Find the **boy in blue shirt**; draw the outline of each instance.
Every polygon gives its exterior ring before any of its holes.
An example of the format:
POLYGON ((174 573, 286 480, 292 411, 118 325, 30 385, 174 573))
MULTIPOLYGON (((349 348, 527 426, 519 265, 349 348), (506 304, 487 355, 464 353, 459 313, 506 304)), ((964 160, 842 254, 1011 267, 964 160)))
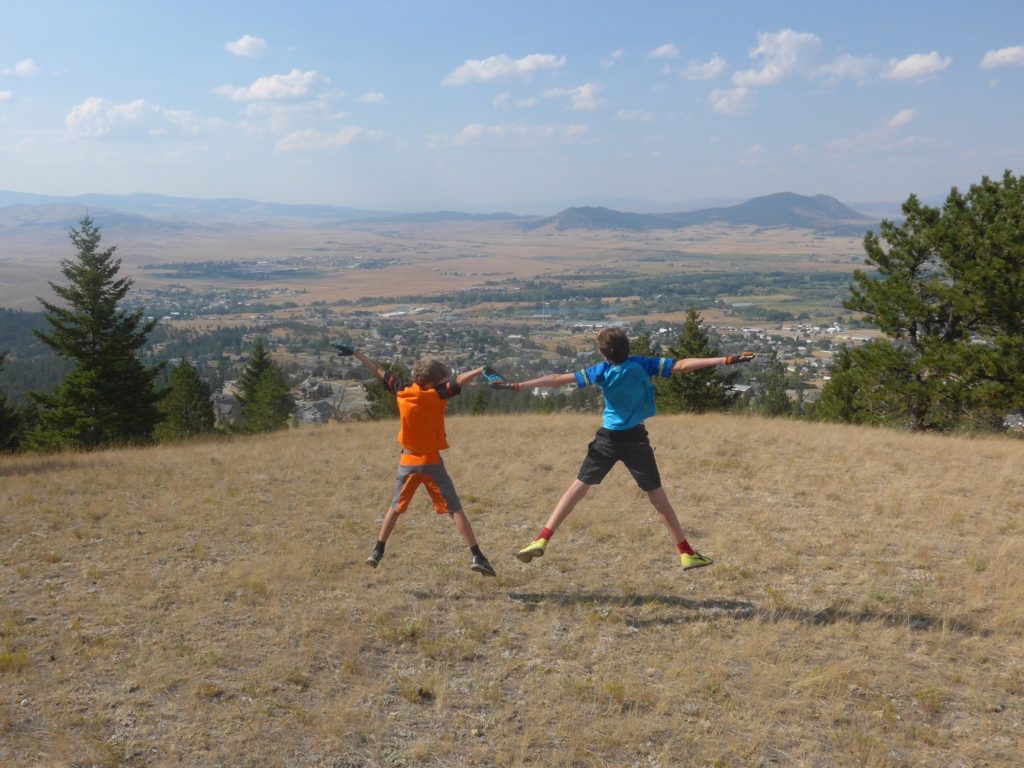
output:
POLYGON ((551 536, 593 485, 599 484, 618 460, 622 461, 641 489, 645 491, 676 544, 683 570, 709 566, 712 560, 694 550, 686 540, 676 514, 662 486, 658 468, 643 421, 655 414, 654 388, 650 378, 657 376, 664 377, 715 366, 746 362, 755 357, 751 351, 724 357, 682 359, 630 356, 629 339, 621 328, 605 328, 598 335, 598 347, 605 361, 575 373, 553 374, 522 382, 499 382, 491 387, 512 389, 560 386, 573 383, 580 387, 596 384, 602 388, 605 403, 602 426, 591 443, 577 477, 563 494, 539 536, 516 555, 524 564, 543 555, 551 536))

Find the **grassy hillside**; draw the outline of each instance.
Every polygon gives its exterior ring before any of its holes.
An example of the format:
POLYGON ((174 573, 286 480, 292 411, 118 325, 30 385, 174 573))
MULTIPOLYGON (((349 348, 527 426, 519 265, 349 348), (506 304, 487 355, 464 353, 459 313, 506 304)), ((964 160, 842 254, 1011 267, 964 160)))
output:
POLYGON ((667 489, 695 546, 716 559, 714 567, 684 574, 657 516, 620 466, 586 498, 539 561, 523 566, 512 555, 534 536, 577 468, 597 421, 584 416, 450 418, 447 463, 498 579, 478 577, 449 519, 435 517, 423 492, 398 526, 379 570, 364 565, 392 489, 395 423, 342 425, 218 443, 49 457, 0 458, 0 762, 5 766, 909 766, 1015 765, 1024 751, 1024 494, 1021 489, 1024 443, 1003 439, 961 439, 736 417, 658 417, 649 423, 667 489))

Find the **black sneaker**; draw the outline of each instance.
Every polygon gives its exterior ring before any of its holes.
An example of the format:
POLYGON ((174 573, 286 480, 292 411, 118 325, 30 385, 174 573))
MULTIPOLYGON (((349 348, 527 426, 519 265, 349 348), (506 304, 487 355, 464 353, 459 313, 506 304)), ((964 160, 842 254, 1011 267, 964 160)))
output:
POLYGON ((472 570, 483 575, 492 577, 496 576, 496 572, 485 556, 481 555, 477 555, 472 557, 471 570, 472 570))
POLYGON ((365 562, 373 568, 377 568, 383 556, 384 552, 375 549, 371 554, 366 560, 365 562))

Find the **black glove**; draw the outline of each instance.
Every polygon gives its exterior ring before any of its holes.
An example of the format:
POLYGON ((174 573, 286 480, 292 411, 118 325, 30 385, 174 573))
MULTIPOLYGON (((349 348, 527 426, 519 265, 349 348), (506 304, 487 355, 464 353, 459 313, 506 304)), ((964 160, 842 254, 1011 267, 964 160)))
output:
POLYGON ((489 366, 483 366, 481 374, 485 381, 491 384, 500 383, 506 381, 502 375, 489 366))
POLYGON ((331 343, 331 346, 336 349, 338 354, 342 356, 350 356, 354 354, 356 350, 355 346, 341 343, 331 343))

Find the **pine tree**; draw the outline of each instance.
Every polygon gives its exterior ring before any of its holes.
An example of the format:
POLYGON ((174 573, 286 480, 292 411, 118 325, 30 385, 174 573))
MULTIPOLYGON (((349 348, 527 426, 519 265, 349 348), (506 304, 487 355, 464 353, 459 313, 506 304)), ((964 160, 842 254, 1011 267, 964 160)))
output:
POLYGON ((845 420, 903 425, 916 429, 948 430, 960 427, 999 429, 1006 414, 1024 408, 1024 180, 1006 172, 1000 182, 985 178, 963 195, 954 187, 941 210, 924 205, 912 194, 903 205, 904 222, 882 221, 879 233, 868 233, 864 242, 866 261, 875 271, 856 271, 846 307, 863 313, 889 337, 849 352, 849 361, 858 371, 840 370, 826 386, 822 397, 838 408, 845 420), (848 386, 855 377, 864 391, 851 400, 845 392, 833 398, 828 390, 848 386))
POLYGON ((788 373, 786 367, 773 354, 772 358, 762 377, 762 386, 761 391, 755 400, 755 407, 760 414, 770 417, 790 415, 793 411, 786 392, 788 380, 788 373))
POLYGON ((236 427, 239 431, 252 433, 277 430, 287 426, 295 406, 288 383, 282 371, 271 359, 262 338, 256 338, 249 363, 239 381, 240 416, 236 427))
MULTIPOLYGON (((728 410, 734 403, 737 396, 730 390, 739 373, 735 371, 722 371, 716 368, 706 368, 683 375, 675 375, 668 379, 659 378, 655 380, 659 408, 667 413, 676 412, 702 413, 728 410)), ((669 347, 669 355, 675 359, 717 357, 722 355, 714 346, 700 314, 696 309, 690 309, 687 313, 682 331, 678 337, 675 345, 669 347)))
POLYGON ((129 278, 117 278, 121 261, 113 257, 117 246, 100 250, 101 234, 88 215, 79 220, 79 229, 71 229, 69 237, 78 252, 77 258, 61 260, 61 272, 68 281, 66 285, 49 284, 54 292, 64 303, 64 307, 41 299, 49 331, 34 331, 40 340, 76 366, 51 394, 29 393, 39 407, 39 422, 28 435, 29 445, 36 449, 88 448, 150 440, 159 418, 157 404, 162 395, 154 383, 163 365, 145 366, 138 356, 155 324, 155 320, 143 321, 141 308, 130 313, 118 308, 133 284, 129 278))
MULTIPOLYGON (((17 412, 7 404, 6 395, 0 392, 0 452, 17 450, 19 443, 19 420, 17 412)), ((5 356, 0 354, 0 368, 2 370, 5 356)))
POLYGON ((273 431, 287 427, 295 406, 288 383, 279 367, 271 362, 253 386, 242 406, 238 427, 241 431, 251 433, 273 431))
MULTIPOLYGON (((382 420, 398 418, 399 414, 397 401, 394 395, 385 388, 381 380, 374 375, 372 379, 364 384, 367 406, 365 413, 365 417, 370 420, 382 420)), ((408 381, 412 378, 409 370, 397 362, 389 362, 381 365, 384 370, 404 381, 408 381)))
POLYGON ((244 404, 251 394, 255 392, 257 383, 264 373, 273 363, 263 339, 258 336, 254 342, 249 361, 238 382, 239 400, 244 404))
POLYGON ((164 418, 155 431, 156 437, 161 440, 178 440, 212 432, 215 424, 215 415, 212 404, 210 386, 200 378, 195 368, 186 361, 182 361, 171 371, 167 395, 161 402, 159 408, 164 418))

